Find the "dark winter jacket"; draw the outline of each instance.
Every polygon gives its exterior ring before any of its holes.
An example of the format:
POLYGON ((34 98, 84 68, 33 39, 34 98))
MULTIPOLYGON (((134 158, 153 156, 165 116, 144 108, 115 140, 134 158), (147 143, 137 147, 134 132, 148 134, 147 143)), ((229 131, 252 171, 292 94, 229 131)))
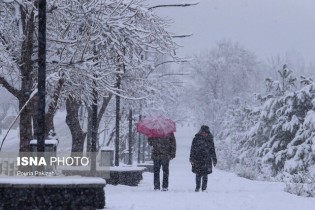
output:
POLYGON ((217 161, 213 139, 213 137, 211 133, 206 137, 204 137, 199 133, 195 135, 195 136, 192 143, 190 155, 190 161, 192 164, 192 172, 200 175, 204 175, 212 173, 212 162, 216 165, 217 161))
POLYGON ((163 138, 149 138, 148 141, 149 145, 153 146, 151 157, 154 160, 169 160, 173 158, 175 158, 176 152, 176 140, 174 134, 172 134, 167 137, 163 138))

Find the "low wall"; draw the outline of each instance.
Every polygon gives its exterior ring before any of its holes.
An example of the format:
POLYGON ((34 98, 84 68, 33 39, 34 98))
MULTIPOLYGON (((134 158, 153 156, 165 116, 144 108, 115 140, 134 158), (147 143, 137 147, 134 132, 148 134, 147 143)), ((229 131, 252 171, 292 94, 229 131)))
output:
POLYGON ((71 209, 82 210, 103 209, 105 205, 105 194, 104 189, 105 185, 105 181, 99 178, 79 177, 69 177, 65 178, 61 177, 25 177, 21 178, 11 177, 6 178, 0 178, 0 209, 11 210, 21 209, 26 210, 30 209, 31 210, 35 209, 44 210, 58 210, 71 209))
MULTIPOLYGON (((134 167, 123 166, 119 167, 108 167, 104 170, 99 169, 97 169, 95 177, 99 177, 105 179, 107 184, 118 185, 118 184, 132 186, 137 186, 143 178, 142 173, 145 171, 145 167, 134 167)), ((62 174, 69 176, 79 175, 80 176, 87 176, 89 175, 89 171, 80 169, 79 170, 71 169, 73 170, 67 169, 69 170, 62 170, 62 174)))
POLYGON ((140 163, 139 162, 138 167, 144 167, 145 168, 145 172, 148 172, 153 173, 154 172, 153 163, 140 163))
POLYGON ((116 185, 120 184, 123 185, 134 186, 138 186, 138 185, 143 178, 142 174, 144 170, 143 168, 143 170, 125 171, 110 171, 110 178, 105 181, 109 184, 116 185))

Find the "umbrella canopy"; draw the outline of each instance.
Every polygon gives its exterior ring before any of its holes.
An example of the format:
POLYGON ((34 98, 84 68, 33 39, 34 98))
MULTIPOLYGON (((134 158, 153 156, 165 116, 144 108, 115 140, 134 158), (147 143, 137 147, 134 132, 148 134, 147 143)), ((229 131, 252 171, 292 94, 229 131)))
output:
POLYGON ((136 125, 137 130, 138 132, 143 134, 148 137, 154 138, 155 137, 165 137, 172 133, 176 131, 176 126, 175 122, 170 119, 169 119, 165 117, 161 116, 159 117, 148 117, 144 119, 139 121, 136 125))

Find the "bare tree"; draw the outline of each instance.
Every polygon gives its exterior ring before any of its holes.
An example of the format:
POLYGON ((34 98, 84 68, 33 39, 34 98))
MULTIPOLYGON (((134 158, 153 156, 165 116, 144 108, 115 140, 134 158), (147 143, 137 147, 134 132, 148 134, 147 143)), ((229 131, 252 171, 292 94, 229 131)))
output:
POLYGON ((253 92, 255 88, 256 78, 259 73, 258 62, 254 54, 240 46, 239 44, 228 41, 224 41, 218 43, 214 48, 194 56, 194 60, 189 65, 190 73, 193 78, 195 90, 194 94, 190 94, 190 100, 197 104, 192 104, 192 106, 196 106, 198 107, 196 115, 204 123, 210 123, 215 121, 219 121, 225 109, 226 104, 230 103, 234 97, 244 97, 249 93, 253 92))

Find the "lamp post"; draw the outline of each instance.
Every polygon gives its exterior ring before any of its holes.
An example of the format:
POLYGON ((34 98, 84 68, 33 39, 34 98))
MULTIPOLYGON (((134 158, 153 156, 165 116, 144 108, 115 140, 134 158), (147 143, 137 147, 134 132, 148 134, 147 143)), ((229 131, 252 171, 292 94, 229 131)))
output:
POLYGON ((38 25, 38 99, 37 122, 38 122, 37 137, 38 145, 37 150, 40 154, 41 153, 45 151, 45 95, 46 87, 45 83, 46 79, 46 0, 39 0, 38 13, 39 20, 38 25))
MULTIPOLYGON (((91 157, 91 163, 90 174, 91 176, 95 176, 96 174, 96 151, 97 151, 96 147, 98 136, 98 127, 97 123, 98 107, 98 96, 97 85, 96 81, 98 76, 94 72, 93 87, 94 85, 92 92, 93 97, 92 112, 92 124, 91 143, 91 154, 90 159, 91 157)), ((94 54, 95 56, 99 55, 98 49, 94 42, 94 54)), ((97 58, 93 61, 96 61, 97 62, 93 65, 95 66, 99 65, 98 62, 98 58, 97 58)))
POLYGON ((129 112, 129 130, 128 145, 129 154, 128 161, 128 165, 132 165, 132 109, 130 109, 129 112))
MULTIPOLYGON (((97 120, 98 104, 97 106, 98 99, 97 101, 98 94, 96 88, 96 87, 94 87, 93 92, 93 96, 92 115, 92 124, 91 147, 91 166, 90 170, 91 176, 95 176, 96 172, 96 145, 98 133, 97 130, 97 120)), ((96 86, 96 83, 94 79, 94 85, 96 86)))
MULTIPOLYGON (((140 163, 141 157, 140 158, 141 154, 141 135, 139 132, 138 137, 139 135, 138 144, 138 158, 137 162, 140 163)), ((142 106, 141 102, 140 101, 139 119, 140 122, 142 118, 141 114, 142 106)))
POLYGON ((145 161, 145 158, 146 144, 145 138, 146 137, 142 136, 142 151, 143 149, 142 154, 142 163, 146 162, 145 161))
MULTIPOLYGON (((119 132, 120 127, 119 127, 120 109, 120 96, 118 95, 116 95, 116 117, 115 121, 116 125, 115 125, 116 127, 115 132, 116 130, 115 141, 115 166, 119 166, 119 132)), ((117 83, 116 83, 118 91, 120 88, 121 80, 121 76, 119 75, 117 75, 117 83)))

